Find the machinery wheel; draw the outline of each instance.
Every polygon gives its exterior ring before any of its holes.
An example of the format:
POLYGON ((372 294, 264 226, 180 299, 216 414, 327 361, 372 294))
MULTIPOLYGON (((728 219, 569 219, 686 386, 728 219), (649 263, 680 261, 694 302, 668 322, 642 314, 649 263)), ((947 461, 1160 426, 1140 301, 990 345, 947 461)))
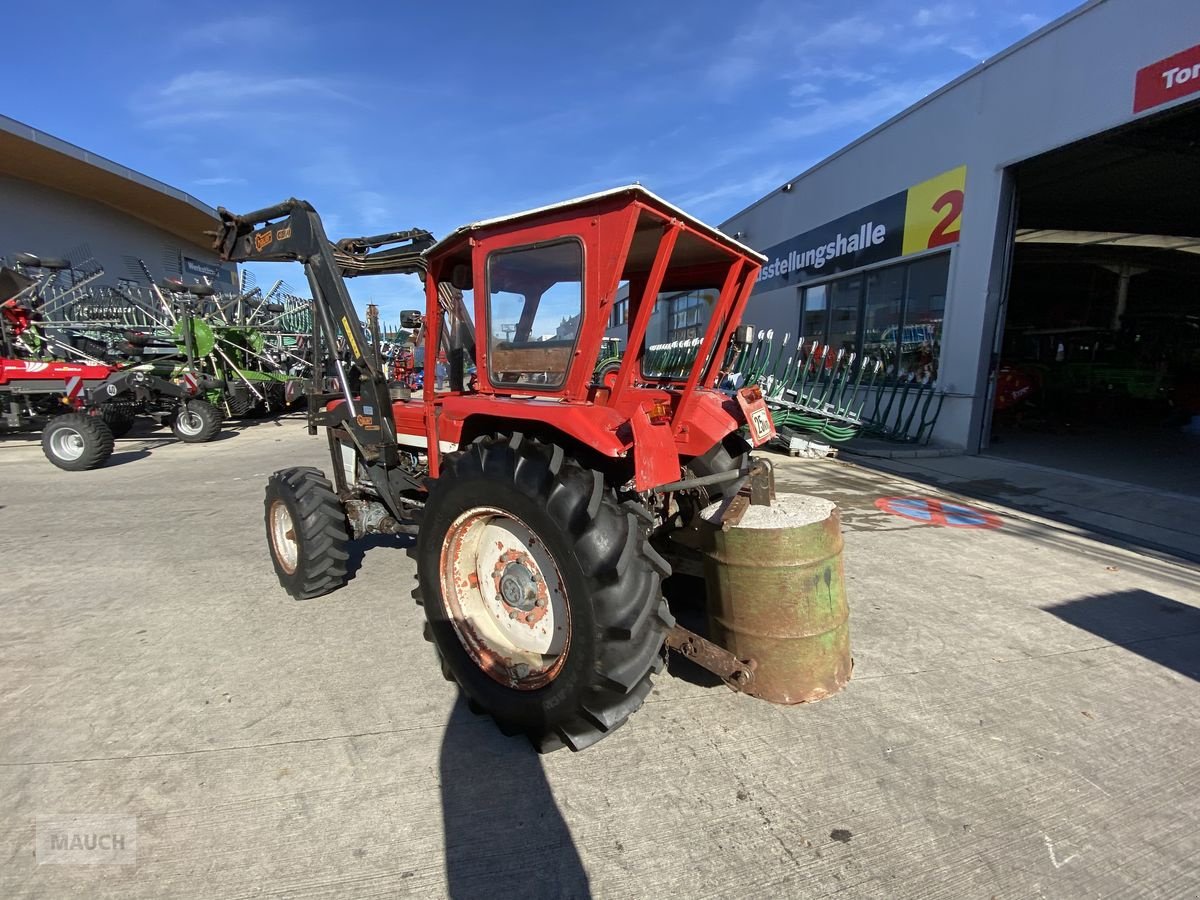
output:
POLYGON ((192 399, 183 404, 174 415, 171 421, 172 432, 180 441, 194 443, 211 441, 220 431, 223 418, 219 409, 207 401, 192 399))
POLYGON ((318 469, 308 467, 294 467, 275 472, 269 479, 265 499, 265 518, 268 541, 275 570, 281 584, 294 599, 307 599, 328 593, 344 585, 348 576, 347 560, 350 535, 343 508, 331 484, 318 469))
POLYGON ((594 379, 595 383, 610 390, 615 386, 616 378, 622 363, 620 359, 615 359, 604 363, 599 367, 595 374, 594 379))
POLYGON ((56 416, 49 421, 43 430, 42 445, 44 453, 51 463, 62 469, 70 471, 80 471, 98 468, 108 460, 114 450, 114 438, 109 428, 101 418, 76 412, 56 416))
POLYGON ((542 753, 561 748, 583 749, 618 728, 641 704, 651 688, 650 675, 662 669, 665 633, 674 623, 661 592, 661 581, 671 569, 649 545, 645 519, 621 506, 599 472, 587 470, 558 447, 517 436, 482 438, 464 451, 448 455, 429 496, 416 548, 419 587, 432 638, 444 664, 475 707, 493 716, 507 733, 525 733, 542 753))
POLYGON ((100 406, 99 413, 100 417, 108 427, 114 438, 119 438, 124 436, 132 429, 136 416, 128 409, 117 403, 105 403, 100 406))

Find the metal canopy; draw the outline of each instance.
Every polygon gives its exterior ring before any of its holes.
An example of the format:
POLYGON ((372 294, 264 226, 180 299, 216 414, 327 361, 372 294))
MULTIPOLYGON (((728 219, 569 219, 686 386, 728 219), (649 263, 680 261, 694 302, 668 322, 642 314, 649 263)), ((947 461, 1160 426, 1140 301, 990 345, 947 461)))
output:
MULTIPOLYGON (((695 230, 738 253, 746 255, 765 263, 766 257, 717 229, 692 216, 640 185, 634 184, 618 187, 549 205, 498 217, 478 221, 459 227, 426 251, 428 256, 436 256, 470 233, 487 230, 520 222, 527 219, 545 217, 627 194, 630 201, 639 201, 663 213, 668 217, 679 219, 695 230)), ((649 249, 645 255, 652 257, 653 250, 649 249)), ((635 237, 635 246, 631 251, 632 255, 637 249, 635 237)), ((651 227, 652 223, 647 223, 645 227, 651 227)))

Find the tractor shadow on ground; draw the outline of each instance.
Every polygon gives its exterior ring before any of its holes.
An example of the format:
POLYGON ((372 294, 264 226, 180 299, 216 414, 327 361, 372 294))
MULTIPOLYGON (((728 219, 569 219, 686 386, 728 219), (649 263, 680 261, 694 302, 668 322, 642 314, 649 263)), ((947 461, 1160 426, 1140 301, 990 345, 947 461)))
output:
POLYGON ((402 534, 396 535, 373 534, 364 538, 350 541, 347 549, 349 554, 347 565, 348 579, 353 579, 363 565, 366 554, 373 549, 382 548, 388 548, 394 551, 405 550, 415 546, 416 540, 415 536, 402 534))
POLYGON ((1080 598, 1043 608, 1064 621, 1188 678, 1200 681, 1200 609, 1145 590, 1131 590, 1080 598))
POLYGON ((489 717, 474 715, 460 693, 448 719, 439 760, 444 835, 447 893, 450 898, 522 898, 533 897, 590 898, 590 882, 568 827, 554 799, 538 754, 524 737, 505 737, 489 717))
POLYGON ((104 468, 112 468, 141 460, 151 456, 151 450, 144 448, 140 449, 124 450, 113 453, 104 464, 104 468))

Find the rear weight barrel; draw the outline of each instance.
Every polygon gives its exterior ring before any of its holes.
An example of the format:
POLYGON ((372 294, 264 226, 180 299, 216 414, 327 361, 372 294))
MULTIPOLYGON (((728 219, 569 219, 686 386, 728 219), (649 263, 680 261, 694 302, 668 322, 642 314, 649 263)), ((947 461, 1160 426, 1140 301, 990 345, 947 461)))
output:
POLYGON ((842 689, 851 676, 848 615, 842 558, 843 544, 838 510, 831 501, 805 495, 780 493, 771 506, 749 506, 739 525, 714 529, 705 559, 710 639, 739 658, 757 660, 755 678, 744 690, 751 695, 780 704, 793 704, 821 699, 842 689))

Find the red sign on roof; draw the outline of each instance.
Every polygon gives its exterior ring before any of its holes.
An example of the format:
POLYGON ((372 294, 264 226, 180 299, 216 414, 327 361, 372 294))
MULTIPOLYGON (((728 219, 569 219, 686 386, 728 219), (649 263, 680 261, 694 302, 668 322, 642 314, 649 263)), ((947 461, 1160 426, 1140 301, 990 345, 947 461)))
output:
POLYGON ((1137 113, 1200 91, 1200 44, 1154 63, 1139 70, 1136 75, 1133 111, 1137 113))

